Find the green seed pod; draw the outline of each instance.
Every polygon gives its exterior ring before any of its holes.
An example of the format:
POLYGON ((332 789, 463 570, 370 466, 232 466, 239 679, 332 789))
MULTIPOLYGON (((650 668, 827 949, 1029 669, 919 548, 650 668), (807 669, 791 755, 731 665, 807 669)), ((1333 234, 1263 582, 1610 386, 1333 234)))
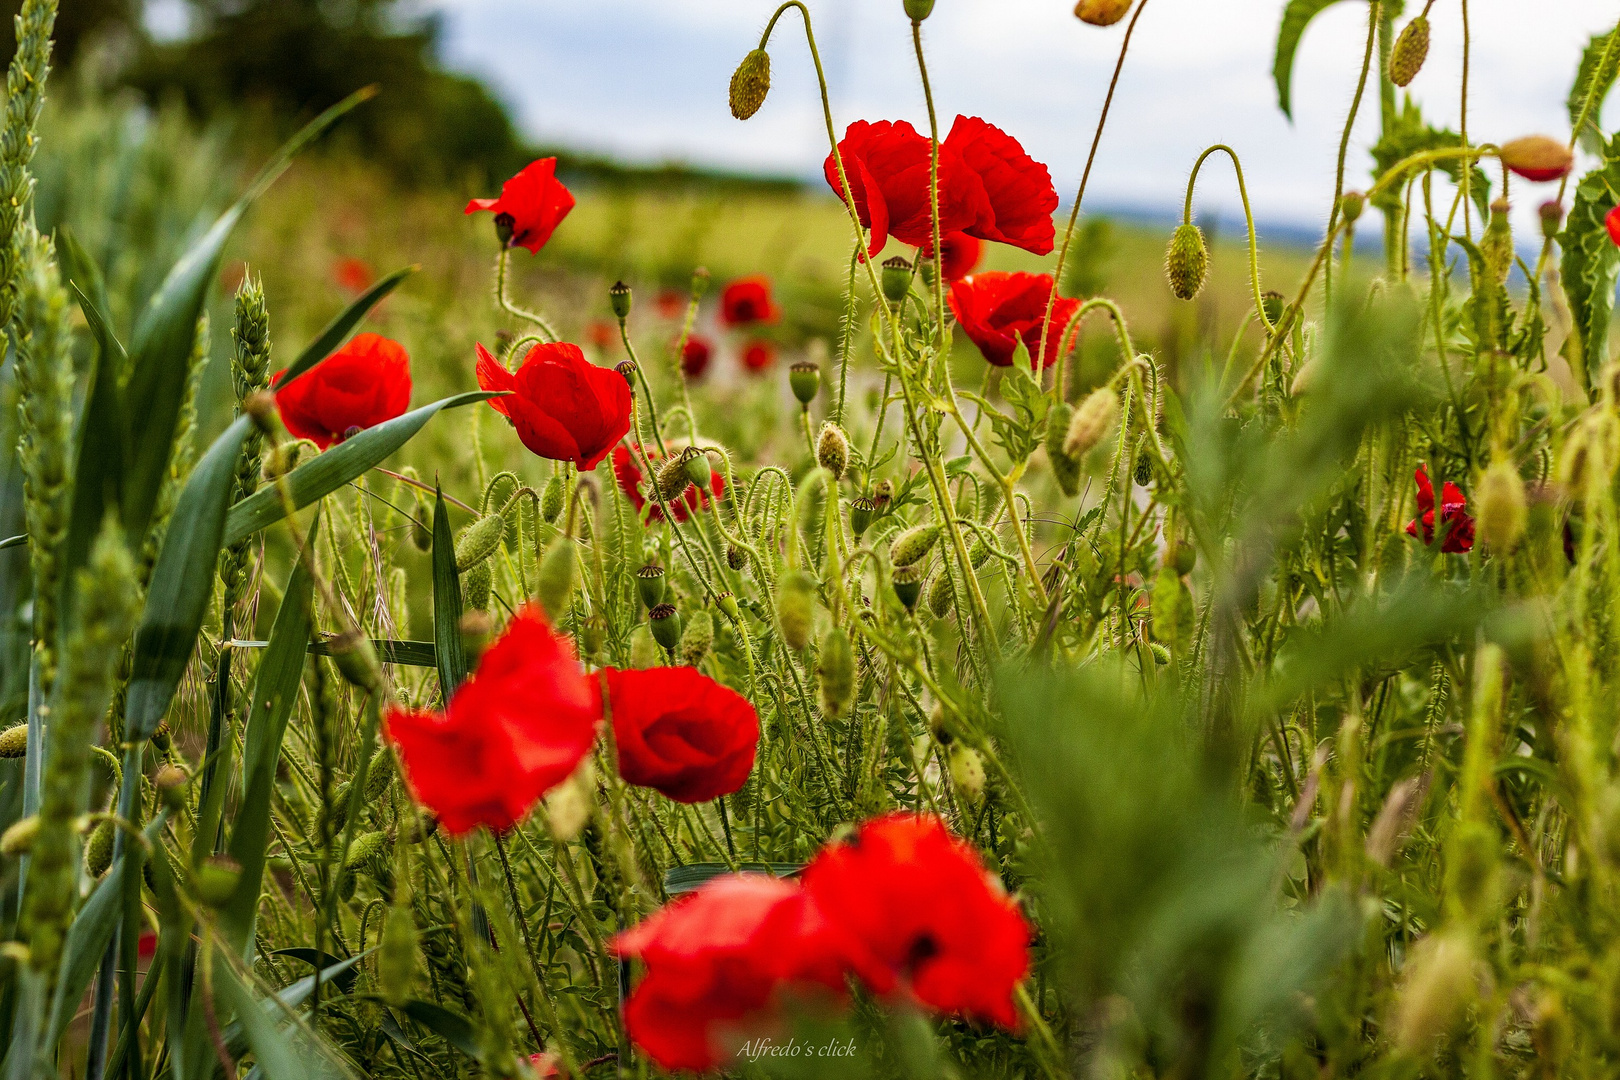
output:
POLYGON ((958 741, 952 744, 947 757, 951 778, 958 791, 970 801, 976 803, 983 795, 986 778, 982 757, 975 750, 958 741))
POLYGON ((1076 17, 1089 24, 1099 26, 1110 26, 1120 21, 1131 8, 1133 0, 1079 0, 1074 10, 1076 17))
POLYGON ((681 455, 675 455, 658 466, 655 475, 655 484, 661 497, 667 502, 674 502, 684 494, 691 481, 685 462, 681 455))
POLYGON ((487 609, 491 596, 493 584, 492 564, 487 560, 475 565, 461 575, 461 582, 465 609, 479 611, 487 609))
POLYGON ((847 437, 842 429, 835 423, 828 421, 822 426, 817 443, 817 455, 818 463, 832 474, 835 480, 841 480, 848 466, 850 449, 847 437))
POLYGON ((712 648, 714 639, 714 629, 712 617, 707 610, 698 610, 684 628, 679 643, 680 654, 684 663, 689 666, 697 667, 712 648))
POLYGON ((215 908, 221 907, 232 898, 241 877, 241 865, 226 855, 208 856, 197 869, 195 877, 195 894, 202 903, 215 908))
POLYGON ((1171 653, 1165 646, 1157 642, 1149 642, 1149 649, 1154 661, 1157 666, 1163 666, 1169 664, 1172 659, 1171 653))
POLYGON ((1496 460, 1487 470, 1475 492, 1478 507, 1477 528, 1479 541, 1497 552, 1506 552, 1515 547, 1524 534, 1528 523, 1528 513, 1525 486, 1519 472, 1508 460, 1496 460))
POLYGON ((27 723, 21 723, 13 726, 0 733, 0 760, 25 758, 27 747, 27 723))
POLYGON ((166 753, 171 749, 172 741, 169 727, 166 721, 161 721, 153 732, 150 740, 153 746, 161 752, 166 753))
POLYGON ((914 611, 920 596, 923 577, 923 568, 915 564, 895 567, 892 576, 893 591, 908 612, 914 611))
POLYGON ((1153 463, 1150 455, 1144 451, 1137 456, 1133 471, 1133 482, 1138 486, 1147 487, 1153 480, 1153 463))
POLYGON ((537 580, 537 590, 542 606, 554 624, 560 622, 570 602, 575 584, 577 557, 575 541, 566 536, 559 536, 547 549, 538 567, 537 580))
POLYGON ((719 593, 716 599, 717 606, 728 618, 734 622, 739 618, 740 610, 737 600, 730 591, 719 593))
POLYGON ((187 797, 187 788, 191 778, 181 769, 173 765, 165 765, 157 770, 152 777, 152 782, 160 801, 173 812, 179 812, 184 809, 187 797))
POLYGON ((819 392, 821 381, 821 370, 818 364, 807 361, 799 361, 791 365, 789 371, 790 387, 795 398, 806 407, 813 401, 819 392))
POLYGON ((1168 548, 1166 552, 1165 563, 1173 569, 1176 574, 1183 576, 1192 572, 1196 565, 1197 557, 1196 547, 1190 542, 1186 540, 1175 540, 1168 548))
POLYGON ((1345 221, 1352 224, 1358 220, 1365 207, 1365 196, 1358 192, 1347 192, 1341 198, 1339 204, 1339 210, 1345 221))
POLYGON ((383 673, 375 648, 370 638, 357 631, 346 631, 328 642, 331 656, 342 677, 351 685, 369 692, 377 690, 383 684, 383 673))
POLYGON ((1389 74, 1392 82, 1399 87, 1407 87, 1422 68, 1428 52, 1430 41, 1430 24, 1426 17, 1421 14, 1414 18, 1403 28, 1391 50, 1389 74))
POLYGON ((850 504, 849 519, 851 530, 855 538, 859 540, 870 525, 877 509, 873 500, 868 497, 862 496, 854 499, 850 504))
POLYGON ((1065 496, 1072 497, 1078 494, 1081 473, 1079 460, 1069 456, 1063 449, 1068 429, 1072 421, 1074 408, 1066 402, 1060 402, 1051 409, 1048 416, 1045 443, 1046 452, 1059 488, 1065 496))
POLYGON ((1195 298, 1201 290, 1206 276, 1208 263, 1208 252, 1202 232, 1196 225, 1187 222, 1176 229, 1166 256, 1166 274, 1173 293, 1180 300, 1189 301, 1195 298))
POLYGON ((562 513, 565 496, 565 484, 561 474, 554 474, 543 489, 540 502, 541 516, 547 524, 554 524, 562 513))
POLYGON ((1287 303, 1286 299, 1281 292, 1274 290, 1269 290, 1262 295, 1262 310, 1267 320, 1272 326, 1276 326, 1281 319, 1287 303))
POLYGON ((815 591, 815 581, 806 571, 795 569, 783 572, 778 582, 777 599, 777 612, 784 643, 793 651, 802 651, 809 643, 813 626, 815 591))
POLYGON ((746 55, 733 74, 729 88, 729 103, 732 114, 736 119, 746 121, 756 114, 766 99, 771 85, 769 53, 762 49, 754 49, 746 55))
POLYGON ((820 643, 818 666, 821 699, 825 713, 830 717, 841 716, 855 693, 855 658, 848 634, 841 627, 833 626, 823 636, 820 643))
POLYGON ((644 605, 649 609, 663 602, 666 592, 666 571, 662 566, 650 563, 643 566, 636 574, 638 591, 644 605))
POLYGON ((616 282, 609 289, 610 308, 617 319, 624 320, 629 316, 632 305, 632 289, 621 280, 616 282))
POLYGON ((1508 218, 1509 205, 1506 199, 1499 198, 1491 203, 1489 221, 1480 239, 1479 248, 1487 271, 1499 283, 1505 282, 1513 264, 1514 252, 1511 228, 1508 218))
POLYGON ((931 15, 936 0, 904 0, 904 9, 908 17, 914 22, 920 22, 925 20, 931 15))
POLYGON ((659 651, 649 628, 645 624, 634 628, 630 637, 630 659, 632 668, 640 670, 650 669, 659 665, 660 659, 659 651))
POLYGON ((9 857, 16 857, 30 852, 40 827, 40 820, 37 814, 19 820, 9 827, 0 837, 0 856, 9 857))
POLYGON ((1063 442, 1063 450, 1070 458, 1079 461, 1105 438, 1117 419, 1119 408, 1119 398, 1111 387, 1105 386, 1094 390, 1074 413, 1063 442))
POLYGON ((701 491, 706 492, 710 491, 712 479, 712 466, 706 453, 695 447, 687 447, 681 454, 680 459, 686 472, 687 479, 701 491))
POLYGON ((656 606, 649 611, 649 624, 653 639, 664 649, 671 652, 679 647, 683 631, 683 621, 677 609, 671 604, 664 603, 656 606))
POLYGON ((928 590, 927 603, 929 609, 936 618, 944 619, 951 613, 954 596, 952 582, 948 572, 942 570, 933 580, 928 590))
POLYGON ((913 268, 912 264, 902 256, 895 256, 883 262, 880 282, 882 291, 886 299, 892 304, 898 304, 904 301, 909 291, 913 268))
POLYGON ((455 544, 456 568, 463 572, 492 556, 499 546, 505 531, 505 520, 498 514, 488 514, 463 529, 455 544))
POLYGON ((348 820, 349 804, 349 793, 351 789, 351 780, 343 780, 333 786, 331 804, 329 811, 330 821, 333 828, 337 830, 344 828, 348 820))
POLYGON ((396 1007, 403 1006, 409 999, 416 966, 417 932, 413 911, 409 903, 396 903, 389 906, 386 914, 377 964, 379 980, 384 1000, 396 1007))
POLYGON ((918 562, 932 550, 942 532, 942 526, 935 524, 926 524, 913 527, 901 533, 892 543, 890 551, 891 563, 896 567, 910 566, 918 562))
POLYGON ((1544 238, 1549 239, 1556 237, 1562 228, 1564 209, 1561 203, 1556 200, 1548 200, 1539 206, 1539 213, 1542 231, 1544 238))
POLYGON ((581 628, 581 645, 585 660, 595 661, 600 655, 605 643, 606 619, 598 612, 585 619, 581 628))
POLYGON ((365 799, 368 805, 375 805, 383 798, 394 775, 394 754, 385 746, 373 755, 367 769, 366 785, 364 791, 365 799))
POLYGON ((711 276, 707 268, 699 266, 694 270, 690 288, 691 295, 694 300, 700 300, 707 294, 710 284, 711 276))
POLYGON ((92 878, 99 878, 110 868, 112 857, 116 827, 112 821, 104 819, 98 823, 92 832, 85 846, 85 865, 88 875, 92 878))

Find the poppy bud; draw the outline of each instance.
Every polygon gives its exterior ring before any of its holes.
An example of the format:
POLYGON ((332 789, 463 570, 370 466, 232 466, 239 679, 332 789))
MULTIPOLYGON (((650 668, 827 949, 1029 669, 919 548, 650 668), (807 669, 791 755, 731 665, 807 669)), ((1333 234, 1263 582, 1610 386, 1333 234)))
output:
POLYGON ((27 723, 19 723, 0 733, 0 760, 9 759, 21 759, 26 756, 27 742, 27 723))
POLYGON ((1149 642, 1149 649, 1154 661, 1157 666, 1163 666, 1171 663, 1172 657, 1168 649, 1163 645, 1157 642, 1149 642))
POLYGON ((990 556, 990 550, 982 538, 975 537, 973 544, 969 548, 968 554, 970 565, 976 570, 982 568, 990 556))
POLYGON ((1207 270, 1208 254, 1202 232, 1196 225, 1187 222, 1176 229, 1167 253, 1166 262, 1166 272, 1173 294, 1181 300, 1189 301, 1196 297, 1202 287, 1207 270))
POLYGON ((627 359, 618 363, 614 370, 623 378, 633 391, 635 387, 637 367, 634 361, 627 359))
POLYGON ((492 564, 487 560, 475 565, 461 575, 461 584, 466 610, 479 611, 487 609, 492 591, 493 583, 493 575, 492 564))
POLYGON ((1282 317, 1286 304, 1286 299, 1282 293, 1273 289, 1262 294, 1262 309, 1267 320, 1274 326, 1278 324, 1282 317))
POLYGON ((660 565, 649 563, 638 570, 636 575, 638 591, 645 606, 649 609, 663 602, 666 590, 665 569, 660 565))
POLYGON ((855 538, 859 540, 870 525, 877 509, 873 500, 865 496, 854 498, 850 505, 849 515, 850 527, 855 538))
POLYGON ((1073 12, 1081 21, 1098 26, 1110 26, 1121 20, 1131 7, 1133 0, 1079 0, 1073 12))
POLYGON ((1564 213, 1561 203, 1556 200, 1548 200, 1539 206, 1539 213, 1543 236, 1548 239, 1556 237, 1561 229, 1564 213))
POLYGON ((1358 192, 1347 192, 1340 199, 1339 208, 1342 215, 1347 223, 1353 223, 1358 220, 1365 206, 1365 196, 1358 192))
POLYGON ((1056 480, 1064 495, 1072 497, 1079 492, 1080 462, 1065 453, 1063 446, 1074 412, 1073 407, 1066 402, 1060 402, 1049 411, 1044 445, 1056 480))
POLYGON ((1486 270, 1499 282, 1505 282, 1513 262, 1514 254, 1511 230, 1508 219, 1509 203, 1504 199, 1497 199, 1491 203, 1489 221, 1480 239, 1479 246, 1486 270))
POLYGON ((650 627, 653 638, 657 644, 667 651, 673 652, 680 644, 683 631, 683 622, 679 613, 672 604, 662 603, 652 608, 649 612, 650 627))
POLYGON ((1420 14, 1409 22, 1402 30, 1391 50, 1389 64, 1390 79, 1396 86, 1405 87, 1413 80, 1423 65, 1429 48, 1430 26, 1426 16, 1420 14))
POLYGON ((704 267, 698 267, 694 270, 690 290, 693 299, 700 300, 707 293, 711 279, 710 272, 704 267))
POLYGON ((1177 540, 1171 544, 1167 552, 1166 563, 1173 568, 1176 573, 1183 576, 1192 572, 1196 565, 1197 555, 1197 549, 1190 541, 1184 540, 1177 540))
POLYGON ((427 552, 431 550, 432 542, 432 534, 425 522, 427 515, 422 501, 419 497, 416 502, 415 512, 411 519, 410 530, 412 544, 418 551, 427 552))
POLYGON ((610 308, 615 317, 622 321, 629 317, 632 304, 632 292, 629 286, 621 280, 616 282, 609 289, 610 308))
POLYGON ((907 16, 914 22, 920 22, 926 20, 932 13, 935 0, 904 0, 904 9, 907 16))
POLYGON ((680 650, 683 661, 689 666, 697 667, 713 646, 714 632, 712 616, 705 610, 698 610, 685 627, 680 640, 680 650))
POLYGON ((929 553, 937 541, 942 530, 937 524, 915 526, 900 534, 893 543, 890 552, 891 562, 895 567, 909 566, 916 563, 929 553))
POLYGON ((672 455, 669 459, 661 463, 656 470, 655 482, 659 495, 667 502, 673 503, 684 494, 691 481, 683 455, 672 455))
POLYGON ((385 745, 373 755, 368 766, 364 792, 367 803, 372 804, 383 797, 393 776, 393 754, 385 745))
POLYGON ((498 547, 505 532, 505 520, 498 514, 488 514, 464 528, 455 544, 456 568, 463 572, 490 557, 498 547))
POLYGON ((242 867, 234 859, 224 855, 214 855, 206 858, 196 871, 195 892, 197 898, 210 907, 221 907, 232 897, 240 880, 242 867))
POLYGON ((581 643, 585 658, 593 660, 598 657, 602 650, 605 640, 606 622, 604 617, 598 612, 584 621, 581 630, 581 643))
POLYGON ((174 765, 167 765, 157 770, 151 779, 161 802, 170 809, 177 812, 185 807, 185 789, 190 779, 184 771, 174 765))
POLYGON ((731 620, 735 622, 739 617, 740 611, 738 603, 735 597, 730 591, 719 593, 716 599, 717 607, 731 620))
POLYGON ((1146 487, 1152 482, 1153 473, 1151 456, 1144 451, 1138 454, 1133 471, 1133 479, 1136 485, 1146 487))
POLYGON ((109 869, 111 865, 115 831, 116 827, 112 820, 104 819, 97 824, 85 846, 85 868, 90 878, 98 878, 109 869))
POLYGON ((645 626, 637 626, 632 632, 630 638, 630 658, 632 669, 648 669, 658 665, 660 658, 649 628, 645 626))
POLYGON ((1448 1032, 1462 1016, 1475 991, 1473 947, 1462 932, 1450 931, 1429 936, 1411 950, 1406 966, 1404 984, 1397 1004, 1394 1028, 1396 1046, 1407 1054, 1428 1054, 1437 1039, 1448 1032))
POLYGON ((789 372, 790 387, 796 399, 807 408, 819 392, 821 380, 820 366, 812 362, 800 361, 791 365, 789 372))
POLYGON ((248 395, 242 402, 242 411, 251 418, 256 428, 263 434, 274 434, 273 425, 274 417, 278 414, 274 394, 261 390, 248 395))
POLYGON ((736 119, 746 121, 756 114, 766 100, 770 87, 770 57, 764 49, 754 49, 747 54, 734 72, 729 85, 729 103, 732 114, 736 119))
POLYGON ((695 447, 688 447, 680 456, 688 480, 701 491, 706 492, 710 491, 712 476, 712 467, 705 452, 695 447))
POLYGON ((1513 173, 1532 182, 1546 182, 1567 176, 1574 164, 1574 155, 1567 145, 1545 135, 1533 135, 1515 139, 1501 145, 1499 152, 1500 160, 1513 173))
POLYGON ((818 463, 832 474, 835 480, 842 479, 849 462, 850 449, 847 437, 838 425, 830 421, 823 425, 817 442, 817 455, 818 463))
POLYGON ((560 621, 570 601, 574 589, 577 557, 575 542, 567 536, 559 536, 547 549, 537 571, 537 592, 543 608, 554 624, 560 621))
POLYGON ((901 256, 895 256, 882 263, 881 286, 885 298, 892 304, 898 304, 905 299, 909 291, 913 268, 911 263, 901 256))
POLYGON ((565 484, 560 474, 554 474, 541 493, 540 506, 541 516, 546 523, 553 524, 557 521, 561 514, 565 497, 565 484))
POLYGON ((728 544, 725 553, 728 566, 732 569, 740 572, 746 565, 747 554, 742 548, 732 544, 728 544))
POLYGON ((794 651, 801 651, 808 645, 811 635, 814 613, 815 583, 813 578, 803 570, 793 569, 783 573, 779 579, 777 593, 777 614, 784 643, 794 651))
POLYGON ((369 692, 374 691, 382 685, 382 671, 372 640, 356 630, 349 630, 329 641, 330 654, 342 677, 351 685, 369 692))
POLYGON ((22 819, 16 822, 0 834, 0 856, 9 857, 16 857, 30 852, 39 830, 39 818, 37 814, 22 819))
POLYGON ((385 916, 377 967, 383 997, 388 1004, 399 1007, 409 1000, 416 964, 417 930, 411 905, 396 898, 396 902, 390 905, 385 916))
POLYGON ((871 497, 879 514, 886 512, 893 495, 893 485, 891 481, 884 479, 879 481, 874 485, 871 497))
POLYGON ((929 609, 936 618, 944 619, 949 615, 954 595, 949 572, 942 572, 934 578, 929 590, 927 600, 929 609))
POLYGON ((920 595, 923 576, 923 567, 914 564, 895 567, 892 576, 893 589, 897 597, 908 612, 914 611, 920 595))
POLYGON ((825 713, 830 717, 840 716, 854 695, 855 667, 854 654, 848 634, 841 627, 833 626, 822 636, 818 661, 821 698, 825 713))
POLYGON ((959 741, 952 744, 948 757, 949 769, 952 781, 960 792, 971 802, 977 802, 983 795, 986 777, 982 759, 978 752, 959 741))
POLYGON ((1102 441, 1115 422, 1119 407, 1118 397, 1111 387, 1104 386, 1092 392, 1075 412, 1067 430, 1062 447, 1065 454, 1077 461, 1102 441))

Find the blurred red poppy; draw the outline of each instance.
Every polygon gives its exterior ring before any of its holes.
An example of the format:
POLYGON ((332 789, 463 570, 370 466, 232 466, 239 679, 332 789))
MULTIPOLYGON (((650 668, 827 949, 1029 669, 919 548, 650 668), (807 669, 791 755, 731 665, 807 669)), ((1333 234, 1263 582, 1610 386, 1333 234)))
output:
POLYGON ((689 337, 682 348, 681 359, 682 372, 689 378, 697 379, 705 374, 710 364, 713 350, 711 343, 704 337, 694 334, 689 337))
POLYGON ((721 300, 721 320, 727 327, 737 327, 765 323, 774 323, 780 317, 780 310, 774 302, 769 278, 762 276, 751 276, 733 281, 724 289, 721 300))
POLYGON ((535 254, 547 243, 556 228, 575 206, 575 198, 555 176, 557 159, 553 157, 535 161, 504 183, 499 198, 470 200, 465 209, 466 214, 484 211, 494 211, 497 235, 505 246, 520 246, 535 254))
POLYGON ((604 320, 592 320, 587 326, 586 331, 587 339, 592 346, 599 350, 606 350, 612 348, 620 339, 618 328, 615 323, 604 320))
POLYGON ((770 341, 756 340, 745 345, 741 354, 741 361, 745 369, 752 374, 762 373, 774 365, 776 358, 776 348, 770 341))
POLYGON ((599 699, 565 639, 553 633, 538 606, 527 605, 515 614, 498 641, 485 652, 474 675, 455 692, 444 712, 395 708, 386 717, 386 733, 398 750, 406 780, 415 798, 435 813, 450 832, 460 835, 480 825, 503 830, 520 820, 544 794, 570 776, 591 747, 600 716, 599 699))
POLYGON ((688 305, 687 297, 678 290, 667 288, 658 290, 655 300, 655 307, 660 317, 669 320, 677 319, 683 315, 688 305))
POLYGON ((756 711, 746 698, 689 666, 632 670, 604 669, 610 713, 617 748, 620 775, 627 783, 652 788, 677 801, 691 803, 703 802, 736 792, 743 786, 754 763, 760 730, 756 711))
POLYGON ((1620 247, 1620 205, 1610 210, 1605 219, 1605 225, 1612 242, 1620 247))
POLYGON ((984 242, 961 231, 943 236, 941 245, 943 253, 939 263, 945 282, 955 282, 972 273, 983 259, 984 242))
POLYGON ((371 268, 364 260, 352 256, 335 259, 332 268, 333 281, 344 291, 357 296, 370 288, 375 283, 375 276, 371 268))
POLYGON ((284 424, 295 437, 310 440, 323 449, 362 430, 402 415, 408 409, 412 386, 408 355, 401 344, 373 333, 362 333, 312 368, 282 386, 285 371, 278 372, 270 383, 284 424))
MULTIPOLYGON (((612 466, 618 486, 630 501, 639 515, 645 510, 647 522, 664 521, 663 510, 655 500, 650 501, 643 490, 644 477, 637 458, 627 446, 620 445, 612 451, 612 466)), ((670 501, 672 511, 678 523, 687 521, 691 511, 707 511, 710 497, 694 486, 689 485, 681 497, 670 501)), ((715 472, 710 480, 714 497, 724 499, 725 479, 720 472, 715 472)), ((647 451, 647 457, 655 470, 661 456, 654 448, 647 451)))
POLYGON ((970 845, 952 835, 938 818, 928 815, 892 814, 865 822, 849 840, 825 847, 803 871, 804 888, 820 914, 840 932, 845 960, 879 995, 907 989, 915 999, 945 1013, 1017 1026, 1013 993, 1028 971, 1031 929, 1017 903, 1008 896, 970 845))
MULTIPOLYGON (((1440 519, 1446 530, 1440 550, 1446 553, 1466 553, 1473 547, 1475 535, 1475 520, 1465 511, 1466 499, 1458 486, 1449 481, 1443 483, 1440 507, 1440 519)), ((1436 510, 1433 486, 1424 466, 1420 464, 1415 473, 1419 517, 1406 525, 1406 534, 1417 537, 1421 528, 1422 539, 1425 544, 1432 544, 1434 539, 1436 510)))
POLYGON ((962 231, 980 239, 1009 244, 1043 256, 1054 248, 1055 228, 1052 216, 1060 203, 1047 167, 1029 157, 1015 138, 981 119, 959 115, 942 146, 942 160, 947 151, 959 156, 966 168, 976 177, 982 193, 976 220, 962 231))
MULTIPOLYGON (((993 366, 1011 366, 1018 339, 1023 339, 1032 357, 1040 348, 1043 319, 1053 288, 1053 278, 1045 274, 991 272, 977 273, 952 284, 948 303, 963 330, 993 366)), ((1059 297, 1053 305, 1051 326, 1039 366, 1043 369, 1057 362, 1065 330, 1081 304, 1078 299, 1059 297)))
POLYGON ((589 363, 578 346, 568 343, 541 343, 530 348, 517 372, 509 372, 479 343, 476 376, 482 389, 511 391, 509 396, 491 398, 488 403, 511 422, 524 445, 539 456, 553 460, 574 462, 582 471, 592 471, 629 430, 632 401, 628 384, 616 371, 589 363))
POLYGON ((557 1055, 547 1052, 530 1055, 528 1063, 530 1068, 537 1080, 558 1080, 567 1076, 557 1055))

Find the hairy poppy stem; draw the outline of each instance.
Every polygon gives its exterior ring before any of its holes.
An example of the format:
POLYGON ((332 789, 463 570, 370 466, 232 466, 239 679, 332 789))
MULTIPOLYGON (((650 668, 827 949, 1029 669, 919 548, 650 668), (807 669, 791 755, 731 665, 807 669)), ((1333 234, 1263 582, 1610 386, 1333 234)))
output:
MULTIPOLYGON (((1344 179, 1349 140, 1364 94, 1376 46, 1381 4, 1380 0, 1373 0, 1369 5, 1367 41, 1359 80, 1342 134, 1338 154, 1334 195, 1328 223, 1329 253, 1324 272, 1324 297, 1331 302, 1332 286, 1332 243, 1340 217, 1340 206, 1344 191, 1344 179)), ((1466 191, 1468 169, 1464 169, 1463 191, 1466 191)), ((1347 262, 1353 253, 1347 250, 1345 255, 1347 262)), ((1466 133, 1463 137, 1466 146, 1466 133)))
POLYGON ((930 207, 935 270, 933 277, 937 338, 937 360, 943 366, 946 362, 946 312, 944 296, 943 252, 940 219, 939 181, 940 143, 937 117, 921 39, 921 20, 912 19, 912 36, 930 124, 930 207))
POLYGON ((1269 334, 1273 329, 1273 324, 1265 313, 1260 281, 1256 235, 1252 210, 1245 183, 1242 167, 1236 152, 1226 144, 1216 144, 1205 150, 1196 161, 1188 181, 1183 223, 1191 224, 1193 194, 1200 170, 1206 159, 1216 152, 1224 152, 1233 163, 1246 220, 1250 275, 1256 311, 1269 334))

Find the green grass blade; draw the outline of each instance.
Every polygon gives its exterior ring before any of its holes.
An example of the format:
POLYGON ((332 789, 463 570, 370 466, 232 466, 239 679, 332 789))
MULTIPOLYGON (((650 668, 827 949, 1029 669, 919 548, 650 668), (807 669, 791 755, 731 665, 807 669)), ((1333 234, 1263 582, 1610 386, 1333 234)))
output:
POLYGON ((455 690, 467 676, 467 666, 460 626, 463 610, 463 603, 454 551, 454 541, 442 492, 436 489, 432 536, 433 614, 437 664, 443 700, 447 703, 455 690))
POLYGON ((312 368, 337 350, 355 328, 377 304, 407 278, 418 270, 419 266, 410 266, 394 272, 375 284, 337 316, 299 355, 285 371, 278 386, 284 386, 312 368))
POLYGON ((474 1060, 482 1060, 476 1031, 471 1021, 457 1013, 433 1003, 418 999, 412 999, 405 1004, 401 1010, 411 1019, 439 1036, 456 1049, 474 1060))
POLYGON ((214 987, 220 1004, 235 1011, 248 1047, 255 1056, 258 1068, 268 1080, 308 1080, 312 1077, 344 1075, 325 1056, 301 1044, 298 1027, 285 1031, 275 1013, 281 1012, 281 1006, 274 1002, 262 1004, 244 983, 227 957, 218 955, 214 967, 214 987))

